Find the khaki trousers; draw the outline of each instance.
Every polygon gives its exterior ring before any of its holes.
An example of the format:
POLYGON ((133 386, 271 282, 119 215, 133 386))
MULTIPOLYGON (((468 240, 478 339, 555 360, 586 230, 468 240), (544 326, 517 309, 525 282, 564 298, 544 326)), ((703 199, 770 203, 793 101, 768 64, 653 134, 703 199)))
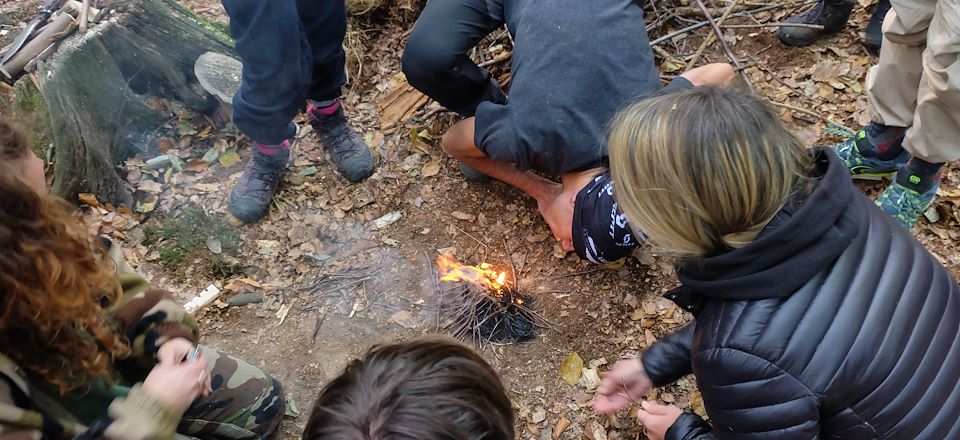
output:
POLYGON ((911 155, 932 163, 941 163, 960 159, 960 0, 891 0, 892 7, 883 24, 884 36, 879 63, 868 71, 866 83, 868 96, 872 104, 874 122, 892 126, 909 127, 903 145, 911 155))

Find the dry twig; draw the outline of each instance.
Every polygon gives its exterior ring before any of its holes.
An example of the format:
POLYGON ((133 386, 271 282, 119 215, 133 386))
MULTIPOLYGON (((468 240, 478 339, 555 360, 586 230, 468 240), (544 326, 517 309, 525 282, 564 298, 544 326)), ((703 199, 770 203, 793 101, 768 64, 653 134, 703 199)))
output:
POLYGON ((810 110, 794 106, 789 104, 767 100, 770 105, 787 109, 807 115, 823 121, 845 130, 853 134, 855 131, 844 125, 831 120, 823 115, 810 110))
POLYGON ((795 23, 777 22, 775 23, 740 24, 726 24, 719 26, 722 28, 729 29, 752 28, 781 27, 788 27, 807 28, 820 30, 824 29, 824 26, 804 23, 795 23))
MULTIPOLYGON (((698 6, 702 9, 714 31, 716 38, 720 43, 722 48, 727 56, 736 68, 751 91, 755 91, 755 88, 747 75, 743 71, 743 67, 739 60, 729 46, 724 38, 723 33, 720 27, 729 16, 735 7, 739 4, 741 0, 734 0, 718 21, 714 21, 708 10, 701 0, 695 0, 698 6)), ((696 56, 687 66, 687 71, 693 66, 699 56, 696 56)), ((707 40, 703 41, 706 45, 707 40)))

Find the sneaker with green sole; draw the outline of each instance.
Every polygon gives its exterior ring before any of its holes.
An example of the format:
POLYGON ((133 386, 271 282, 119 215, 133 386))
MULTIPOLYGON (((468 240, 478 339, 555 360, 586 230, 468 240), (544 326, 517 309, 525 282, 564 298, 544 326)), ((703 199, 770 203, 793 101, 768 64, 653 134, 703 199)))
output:
MULTIPOLYGON (((898 156, 890 160, 883 160, 873 156, 869 156, 862 153, 864 151, 876 150, 876 146, 872 145, 871 138, 877 138, 871 135, 870 131, 877 131, 885 129, 873 127, 880 124, 872 124, 866 128, 861 130, 844 142, 834 147, 835 152, 848 168, 852 178, 867 180, 879 180, 892 177, 897 171, 898 166, 909 160, 910 156, 906 151, 901 152, 898 156)), ((903 128, 897 128, 899 136, 898 142, 902 138, 903 128)))
POLYGON ((936 193, 939 186, 939 180, 935 181, 933 186, 923 192, 914 189, 922 180, 919 176, 911 175, 901 172, 876 200, 876 204, 895 219, 908 230, 912 229, 920 218, 932 204, 936 197, 936 193))

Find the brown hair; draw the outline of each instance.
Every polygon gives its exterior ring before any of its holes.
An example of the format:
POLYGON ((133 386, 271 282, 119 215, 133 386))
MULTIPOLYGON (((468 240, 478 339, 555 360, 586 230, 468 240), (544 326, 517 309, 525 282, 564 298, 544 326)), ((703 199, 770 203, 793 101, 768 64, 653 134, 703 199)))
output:
POLYGON ((447 337, 422 337, 404 343, 374 347, 361 358, 350 363, 342 374, 327 385, 320 393, 303 436, 305 440, 335 439, 340 440, 514 440, 512 405, 496 372, 473 350, 447 337))
POLYGON ((0 340, 0 352, 30 374, 48 382, 64 393, 89 385, 99 379, 112 383, 114 358, 128 354, 129 348, 109 322, 103 307, 116 301, 121 293, 119 285, 103 259, 104 252, 96 252, 88 231, 73 215, 73 208, 61 199, 39 194, 18 176, 17 162, 30 154, 25 136, 7 121, 0 118, 0 250, 0 340))
POLYGON ((786 129, 775 112, 760 98, 750 93, 730 88, 700 87, 694 89, 652 98, 634 104, 615 117, 609 138, 611 167, 617 199, 632 226, 648 234, 652 242, 664 251, 684 256, 701 256, 719 253, 749 244, 781 208, 795 189, 800 187, 812 166, 813 156, 801 142, 786 129))

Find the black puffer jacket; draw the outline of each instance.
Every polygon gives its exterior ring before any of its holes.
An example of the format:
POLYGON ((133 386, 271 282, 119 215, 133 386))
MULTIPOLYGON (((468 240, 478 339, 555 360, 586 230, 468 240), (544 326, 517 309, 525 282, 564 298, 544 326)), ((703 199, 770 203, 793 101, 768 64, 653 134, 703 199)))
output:
POLYGON ((667 440, 716 439, 905 439, 960 440, 960 289, 947 270, 899 225, 854 188, 840 160, 830 151, 817 151, 818 184, 804 201, 789 203, 753 243, 743 248, 714 257, 687 262, 677 268, 682 287, 667 295, 696 316, 696 322, 656 343, 643 354, 642 362, 656 385, 665 385, 692 371, 696 376, 713 428, 693 413, 685 413, 667 432, 667 440))

